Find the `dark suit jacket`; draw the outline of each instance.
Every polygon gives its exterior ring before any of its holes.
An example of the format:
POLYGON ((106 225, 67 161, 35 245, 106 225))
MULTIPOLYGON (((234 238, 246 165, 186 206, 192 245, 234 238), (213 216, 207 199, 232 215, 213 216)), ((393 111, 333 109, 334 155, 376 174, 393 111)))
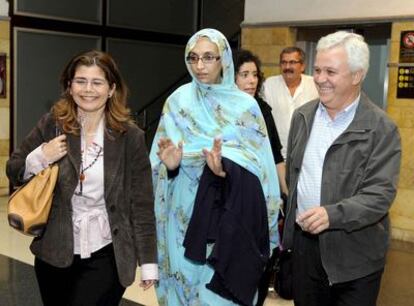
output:
MULTIPOLYGON (((117 268, 121 284, 126 287, 132 283, 134 279, 137 263, 156 263, 156 246, 155 221, 153 205, 153 196, 150 165, 145 144, 143 132, 137 126, 129 126, 126 132, 122 134, 111 130, 106 130, 104 138, 104 191, 106 206, 108 213, 117 268)), ((47 226, 42 236, 34 239, 31 245, 31 250, 36 257, 56 267, 67 267, 73 262, 73 232, 71 199, 78 182, 81 159, 80 150, 80 137, 67 133, 68 154, 58 161, 59 173, 52 206, 47 226)), ((7 174, 13 185, 17 186, 22 184, 26 156, 41 144, 55 137, 56 124, 52 114, 46 114, 24 140, 20 147, 12 154, 10 159, 7 163, 7 174)))

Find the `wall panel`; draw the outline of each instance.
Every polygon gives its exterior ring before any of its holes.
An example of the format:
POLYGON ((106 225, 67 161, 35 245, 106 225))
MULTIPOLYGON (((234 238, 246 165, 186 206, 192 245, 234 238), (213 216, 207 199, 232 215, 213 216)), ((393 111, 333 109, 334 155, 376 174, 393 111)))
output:
POLYGON ((89 23, 102 23, 102 13, 101 0, 34 0, 15 0, 15 14, 43 17, 47 18, 64 20, 79 21, 89 23))
POLYGON ((14 28, 14 38, 16 45, 14 57, 14 69, 15 73, 14 84, 14 147, 18 146, 24 138, 35 125, 38 120, 44 113, 48 111, 54 102, 59 98, 60 92, 59 81, 60 75, 65 65, 70 58, 77 53, 91 49, 97 49, 100 45, 100 37, 74 35, 49 31, 40 31, 18 28, 14 28))

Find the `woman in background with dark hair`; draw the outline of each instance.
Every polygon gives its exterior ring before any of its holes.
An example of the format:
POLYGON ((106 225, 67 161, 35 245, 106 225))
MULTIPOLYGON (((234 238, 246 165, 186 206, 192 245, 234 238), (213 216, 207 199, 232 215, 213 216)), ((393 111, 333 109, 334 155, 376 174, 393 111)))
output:
POLYGON ((276 126, 271 112, 272 108, 260 97, 260 94, 264 80, 263 74, 261 70, 261 63, 259 58, 248 50, 241 50, 235 54, 235 80, 238 87, 243 91, 249 94, 255 98, 262 112, 266 125, 277 170, 281 193, 287 195, 288 191, 285 178, 285 164, 284 159, 281 153, 282 146, 280 142, 276 126))
POLYGON ((126 104, 127 88, 113 59, 109 54, 98 51, 91 51, 74 56, 66 66, 61 76, 62 95, 60 100, 55 103, 50 112, 44 115, 7 162, 7 175, 14 186, 21 185, 50 164, 57 163, 60 167, 48 223, 43 234, 33 240, 30 248, 35 257, 35 270, 43 302, 45 306, 68 305, 90 305, 109 306, 118 305, 125 290, 134 280, 137 263, 141 265, 141 287, 148 289, 158 277, 156 253, 155 223, 151 177, 151 170, 143 133, 133 122, 126 104), (58 130, 63 134, 56 136, 58 130))
MULTIPOLYGON (((235 65, 235 80, 239 89, 247 93, 255 98, 259 106, 264 118, 268 134, 277 171, 281 193, 281 196, 285 203, 288 190, 285 178, 285 164, 284 159, 281 153, 282 146, 280 142, 276 126, 271 112, 272 108, 260 97, 260 93, 264 79, 261 69, 261 63, 258 57, 251 52, 243 49, 237 52, 234 57, 235 65)), ((258 290, 258 297, 256 306, 261 306, 265 301, 271 281, 274 277, 275 270, 274 272, 275 257, 277 253, 277 249, 275 249, 266 266, 266 269, 261 278, 258 290)), ((279 212, 279 228, 283 226, 282 216, 279 212)))

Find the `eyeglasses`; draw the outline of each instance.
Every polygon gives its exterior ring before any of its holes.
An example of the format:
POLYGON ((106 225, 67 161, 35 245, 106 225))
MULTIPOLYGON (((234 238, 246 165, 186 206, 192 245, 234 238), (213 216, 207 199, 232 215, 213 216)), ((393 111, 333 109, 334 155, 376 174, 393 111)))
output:
POLYGON ((196 54, 191 54, 186 57, 186 61, 190 64, 198 64, 199 60, 201 60, 203 64, 211 64, 215 62, 216 61, 220 60, 221 57, 210 54, 205 54, 201 56, 195 55, 196 54))
POLYGON ((71 83, 77 86, 85 88, 90 83, 92 88, 99 89, 101 88, 107 84, 107 81, 105 80, 95 79, 89 80, 82 78, 74 78, 71 83))
POLYGON ((298 64, 303 62, 299 60, 292 60, 288 61, 282 60, 281 62, 280 60, 280 65, 285 65, 290 64, 288 65, 293 65, 298 64))

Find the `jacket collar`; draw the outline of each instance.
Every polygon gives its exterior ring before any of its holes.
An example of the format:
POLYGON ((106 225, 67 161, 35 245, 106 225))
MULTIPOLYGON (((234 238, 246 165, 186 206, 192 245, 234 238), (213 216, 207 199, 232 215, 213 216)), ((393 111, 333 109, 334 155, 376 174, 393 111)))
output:
MULTIPOLYGON (((371 130, 373 127, 373 120, 374 105, 366 95, 365 93, 361 92, 361 96, 354 118, 351 123, 348 127, 345 132, 364 130, 371 130)), ((320 102, 320 99, 315 99, 306 104, 297 111, 302 114, 305 120, 307 131, 310 131, 316 111, 320 102)))
POLYGON ((114 130, 108 129, 104 137, 104 184, 105 196, 110 194, 112 188, 117 180, 118 169, 120 169, 120 165, 122 157, 124 157, 126 153, 123 149, 124 148, 123 144, 125 140, 122 134, 114 130))
POLYGON ((374 115, 375 109, 374 111, 375 105, 371 101, 366 94, 362 92, 360 102, 356 111, 355 116, 353 120, 349 126, 346 131, 369 130, 373 129, 374 115))
POLYGON ((76 172, 78 178, 79 178, 81 161, 81 155, 80 150, 81 152, 80 136, 71 134, 66 134, 67 135, 68 151, 68 157, 70 161, 76 172))

